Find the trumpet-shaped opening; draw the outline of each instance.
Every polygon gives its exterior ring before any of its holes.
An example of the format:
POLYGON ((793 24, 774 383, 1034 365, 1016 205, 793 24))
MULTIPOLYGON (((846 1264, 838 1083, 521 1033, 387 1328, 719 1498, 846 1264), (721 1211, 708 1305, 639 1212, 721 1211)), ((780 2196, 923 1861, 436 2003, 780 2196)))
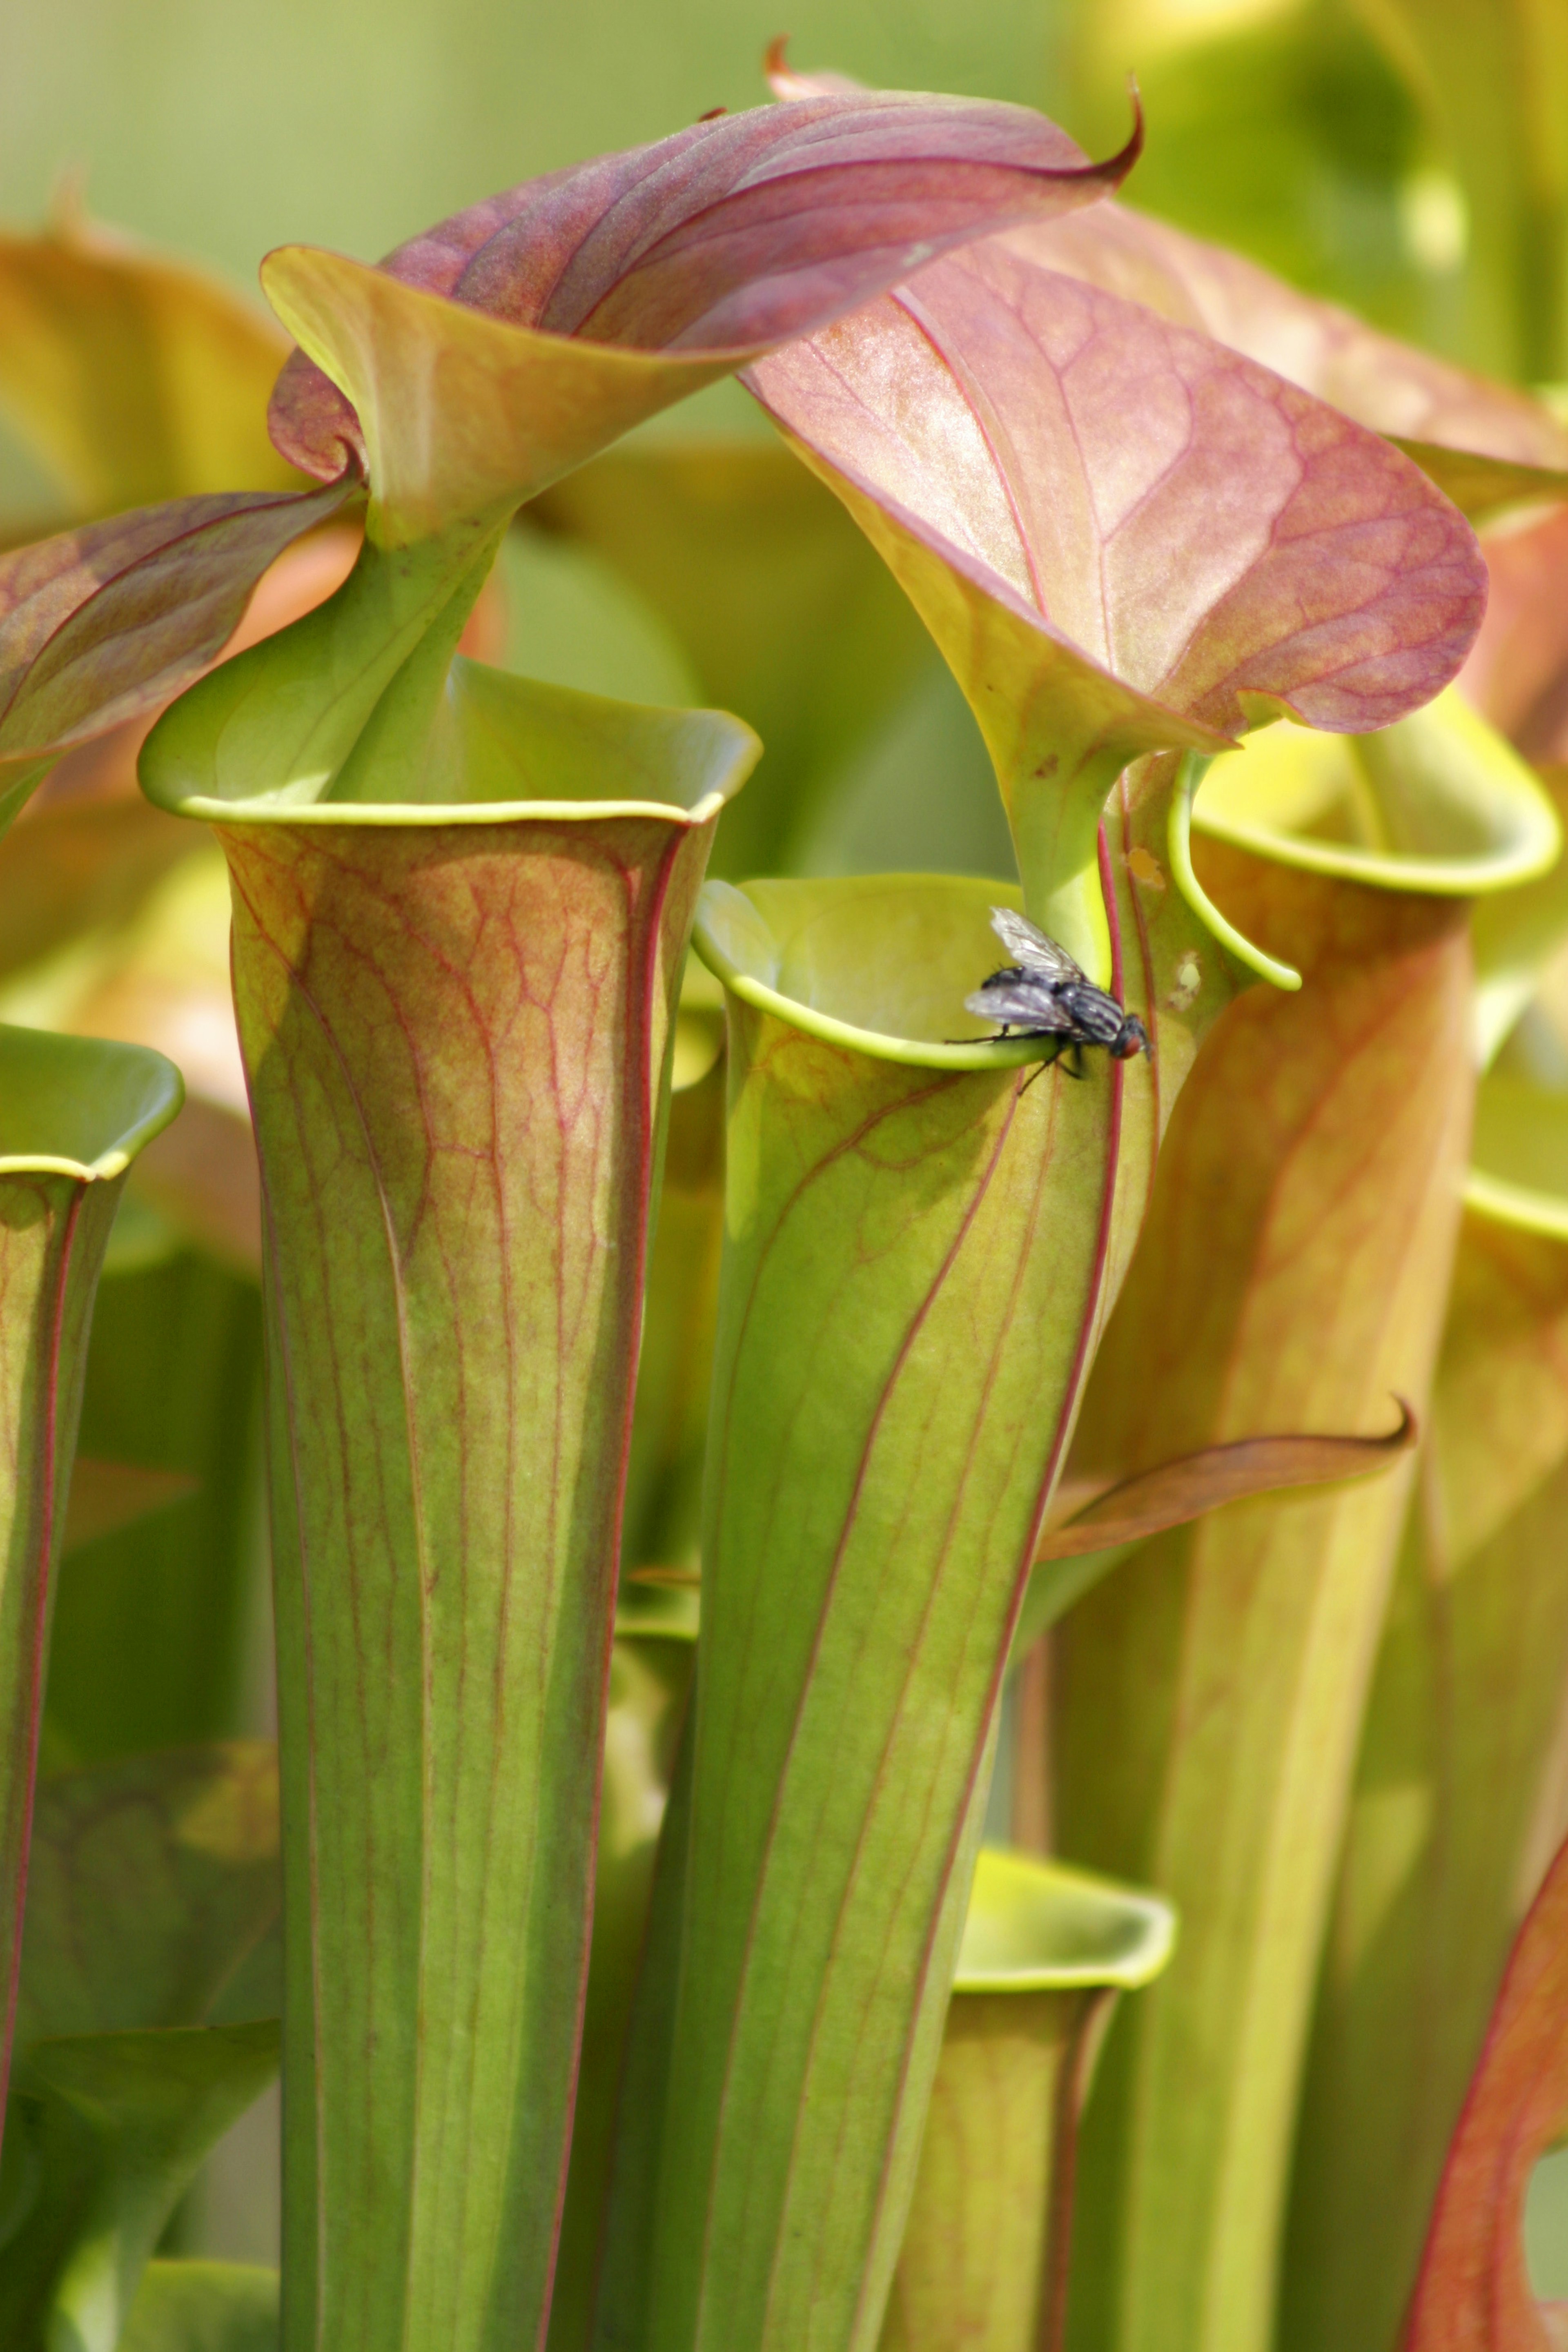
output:
POLYGON ((1507 889, 1549 870, 1562 850, 1561 828, 1549 799, 1512 749, 1451 688, 1428 707, 1373 735, 1352 736, 1311 732, 1285 721, 1261 730, 1239 750, 1215 758, 1203 779, 1192 813, 1196 829, 1288 864, 1383 887, 1446 895, 1469 895, 1507 889))
MULTIPOLYGON (((149 799, 174 814, 222 822, 397 825, 652 815, 704 824, 739 789, 761 752, 753 731, 726 712, 635 705, 518 677, 460 656, 453 661, 426 757, 417 764, 375 764, 365 779, 383 797, 358 797, 355 768, 281 741, 273 771, 281 780, 258 790, 255 747, 227 739, 246 731, 243 704, 226 711, 215 696, 192 695, 168 713, 142 752, 142 779, 149 799)), ((222 672, 206 685, 222 688, 222 672)))
POLYGON ((890 875, 825 880, 709 883, 700 896, 694 941, 704 961, 736 995, 795 1026, 876 1058, 941 1068, 1005 1068, 1054 1054, 1057 1041, 1037 1036, 996 1042, 964 1005, 965 996, 1006 960, 990 926, 993 907, 1022 908, 1017 886, 987 879, 890 875))
POLYGON ((151 1049, 18 1027, 0 1026, 0 1173, 59 1173, 92 1181, 120 1175, 140 1150, 174 1119, 184 1100, 184 1083, 173 1064, 151 1049))
POLYGON ((1005 1850, 984 1847, 979 1853, 954 1981, 955 1991, 971 1993, 1023 1992, 1106 1986, 1133 1988, 1148 1983, 1163 1970, 1174 1947, 1177 1916, 1170 1906, 1157 1897, 1082 1870, 1005 1850))

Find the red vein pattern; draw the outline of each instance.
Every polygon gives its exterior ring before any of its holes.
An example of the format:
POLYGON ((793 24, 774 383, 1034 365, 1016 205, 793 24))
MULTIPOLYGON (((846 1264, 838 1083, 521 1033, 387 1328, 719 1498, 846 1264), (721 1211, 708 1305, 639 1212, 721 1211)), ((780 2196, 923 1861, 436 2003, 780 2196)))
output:
MULTIPOLYGON (((1205 241, 1111 199, 1060 219, 1003 232, 1003 241, 1044 268, 1075 277, 1232 347, 1379 432, 1537 467, 1560 467, 1568 462, 1568 431, 1533 397, 1460 368, 1379 331, 1340 306, 1306 294, 1244 256, 1205 241)), ((795 103, 859 92, 860 86, 838 73, 799 71, 786 61, 782 41, 768 53, 769 80, 776 97, 795 103)))
POLYGON ((1340 306, 1306 294, 1247 258, 1110 201, 1080 218, 1007 233, 1011 243, 1042 266, 1080 278, 1226 343, 1382 434, 1486 454, 1500 460, 1553 468, 1568 464, 1568 431, 1531 395, 1475 374, 1379 331, 1340 306))
POLYGON ((1268 695, 1314 725, 1351 731, 1383 726, 1427 699, 1458 671, 1484 609, 1485 571, 1470 528, 1414 464, 1373 434, 1223 343, 1039 265, 1004 240, 990 240, 924 270, 915 284, 754 366, 746 379, 773 415, 851 488, 878 502, 925 547, 1000 603, 1137 694, 1227 733, 1247 723, 1243 695, 1268 695))
POLYGON ((288 2343, 379 2352, 414 2343, 513 2351, 542 2329, 563 2180, 585 1964, 605 1682, 659 1071, 685 938, 711 828, 671 816, 461 826, 224 827, 234 887, 236 997, 262 1165, 268 1296, 288 1906, 288 2343), (504 2152, 476 2168, 473 2145, 504 2152))

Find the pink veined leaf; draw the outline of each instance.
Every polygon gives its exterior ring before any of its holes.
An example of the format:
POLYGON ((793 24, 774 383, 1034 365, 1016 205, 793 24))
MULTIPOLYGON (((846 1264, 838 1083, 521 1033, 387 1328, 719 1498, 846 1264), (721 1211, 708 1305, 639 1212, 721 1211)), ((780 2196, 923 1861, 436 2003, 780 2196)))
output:
POLYGON ((1430 699, 1459 669, 1485 609, 1486 571, 1468 523, 1414 463, 1367 429, 1220 342, 1035 261, 995 236, 931 265, 917 281, 752 364, 742 379, 868 532, 932 632, 972 706, 992 756, 1014 837, 1028 913, 1103 985, 1112 967, 1096 848, 1101 814, 1119 772, 1147 753, 1182 750, 1213 754, 1248 727, 1282 715, 1335 732, 1379 730, 1430 699))
POLYGON ((1534 2165, 1568 2126, 1568 1850, 1560 1851, 1516 1938, 1471 2086, 1452 2143, 1434 2212, 1405 2342, 1405 2352, 1549 2352, 1562 2341, 1563 2306, 1539 2305, 1530 2286, 1523 2240, 1524 2204, 1534 2165))
MULTIPOLYGON (((657 144, 601 158, 521 184, 444 222, 392 252, 380 267, 400 281, 540 332, 638 351, 745 357, 826 321, 960 244, 1005 224, 1049 215, 1097 199, 1126 175, 1142 146, 1141 122, 1121 154, 1094 164, 1047 119, 1022 107, 900 93, 834 91, 789 109, 766 107, 699 124, 657 144)), ((301 352, 294 353, 279 378, 269 418, 279 450, 321 479, 335 478, 350 452, 363 468, 365 446, 353 405, 301 352)))
POLYGON ((1450 446, 1525 465, 1554 468, 1568 467, 1568 432, 1539 402, 1374 330, 1340 306, 1300 292, 1257 263, 1119 205, 1106 205, 1091 219, 1011 232, 1010 242, 1045 266, 1076 276, 1205 332, 1384 435, 1450 446))
POLYGON ((167 700, 213 661, 239 625, 256 583, 285 548, 341 508, 354 488, 346 479, 313 492, 208 495, 173 501, 93 523, 0 558, 0 789, 5 772, 101 733, 167 700))
POLYGON ((1481 619, 1486 573, 1469 527, 1414 465, 1362 427, 1225 346, 1031 260, 994 238, 932 267, 912 286, 752 366, 746 378, 773 415, 830 473, 885 511, 896 531, 1140 694, 1228 735, 1271 706, 1318 727, 1348 732, 1384 726, 1431 698, 1458 669, 1481 619))
MULTIPOLYGON (((1338 305, 1302 293, 1258 263, 1110 200, 1070 218, 1028 225, 1005 232, 1006 242, 1027 258, 1126 299, 1225 343, 1382 434, 1531 468, 1568 468, 1568 431, 1540 402, 1378 331, 1338 305)), ((774 94, 795 102, 855 88, 840 75, 796 73, 776 43, 768 61, 774 94)))

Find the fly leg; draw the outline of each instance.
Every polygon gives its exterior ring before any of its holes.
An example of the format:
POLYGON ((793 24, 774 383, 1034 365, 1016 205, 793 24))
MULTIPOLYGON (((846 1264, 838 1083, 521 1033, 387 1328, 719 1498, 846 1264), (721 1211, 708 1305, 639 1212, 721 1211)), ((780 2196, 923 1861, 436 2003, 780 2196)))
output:
MULTIPOLYGON (((1055 1051, 1042 1057, 1023 1085, 1017 1088, 1017 1100, 1021 1097, 1046 1071, 1053 1066, 1061 1057, 1066 1047, 1058 1042, 1055 1051)), ((1081 1068, 1076 1075, 1082 1075, 1081 1068)))

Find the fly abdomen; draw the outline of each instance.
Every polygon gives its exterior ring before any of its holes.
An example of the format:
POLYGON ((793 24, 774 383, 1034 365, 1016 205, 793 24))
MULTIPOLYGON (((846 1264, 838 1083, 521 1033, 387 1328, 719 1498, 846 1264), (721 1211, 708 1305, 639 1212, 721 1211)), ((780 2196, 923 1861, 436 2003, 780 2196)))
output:
POLYGON ((1058 987, 1057 995, 1071 1017, 1073 1032, 1084 1042, 1111 1046, 1121 1039, 1126 1016, 1122 1007, 1113 997, 1090 983, 1070 984, 1058 987))

